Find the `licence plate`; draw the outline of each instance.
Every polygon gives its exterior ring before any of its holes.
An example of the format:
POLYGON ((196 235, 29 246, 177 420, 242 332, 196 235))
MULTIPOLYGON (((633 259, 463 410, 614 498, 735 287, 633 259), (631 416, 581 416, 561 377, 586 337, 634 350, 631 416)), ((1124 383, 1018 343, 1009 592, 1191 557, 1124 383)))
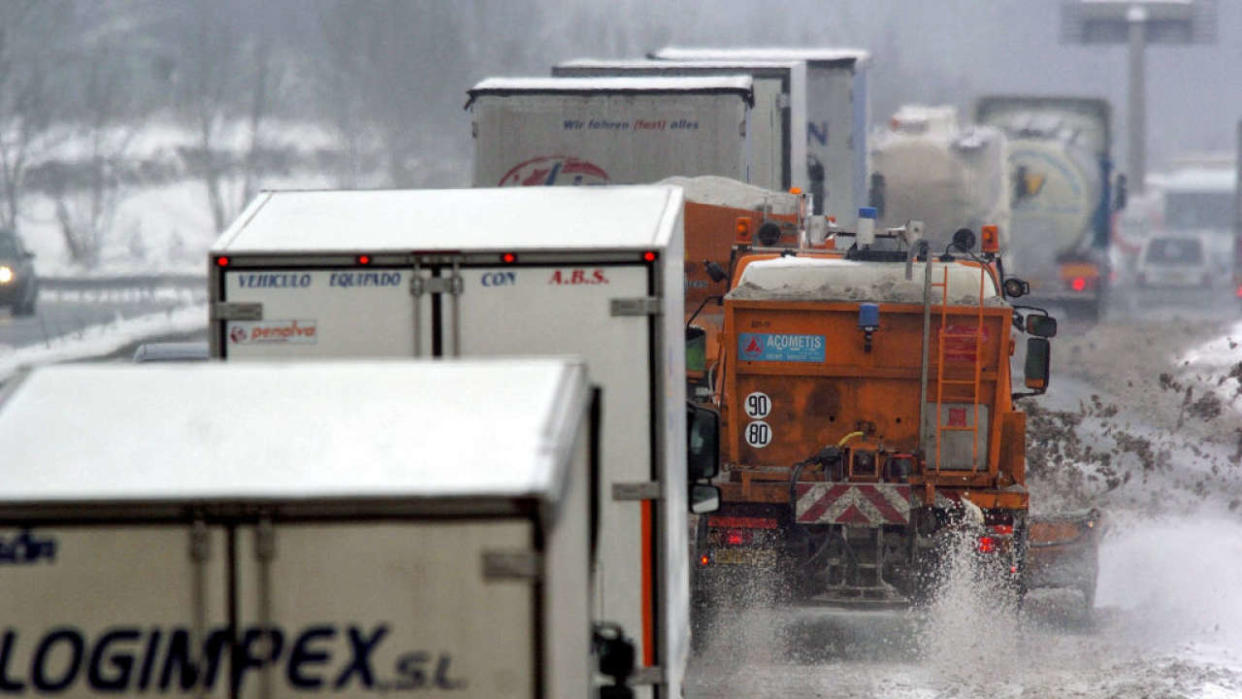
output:
POLYGON ((718 549, 714 552, 713 561, 718 564, 727 565, 744 565, 760 567, 773 567, 776 562, 776 551, 769 549, 755 549, 737 548, 735 549, 718 549))

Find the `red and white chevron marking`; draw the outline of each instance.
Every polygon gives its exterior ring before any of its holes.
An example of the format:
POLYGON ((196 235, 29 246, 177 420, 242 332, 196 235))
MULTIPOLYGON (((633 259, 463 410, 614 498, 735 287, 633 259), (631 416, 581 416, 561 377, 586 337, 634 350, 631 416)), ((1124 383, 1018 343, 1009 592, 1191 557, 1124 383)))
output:
POLYGON ((795 515, 798 524, 845 524, 867 526, 878 526, 884 524, 907 525, 910 519, 912 489, 909 485, 877 484, 799 483, 796 488, 798 496, 795 515))

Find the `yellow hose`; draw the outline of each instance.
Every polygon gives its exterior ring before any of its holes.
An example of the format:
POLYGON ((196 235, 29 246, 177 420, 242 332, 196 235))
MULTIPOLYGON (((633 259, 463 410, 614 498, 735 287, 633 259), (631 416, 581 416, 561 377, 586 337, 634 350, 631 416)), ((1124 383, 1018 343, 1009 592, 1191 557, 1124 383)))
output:
POLYGON ((857 431, 846 434, 836 445, 838 448, 844 446, 851 440, 865 436, 865 433, 862 431, 857 431))

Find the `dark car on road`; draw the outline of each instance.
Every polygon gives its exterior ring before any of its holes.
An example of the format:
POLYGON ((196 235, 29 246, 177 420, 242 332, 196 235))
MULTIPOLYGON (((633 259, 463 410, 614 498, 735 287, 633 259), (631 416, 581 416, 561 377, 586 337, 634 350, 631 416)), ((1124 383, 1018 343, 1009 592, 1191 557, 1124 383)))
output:
POLYGON ((34 255, 26 250, 16 233, 6 230, 0 230, 0 306, 7 306, 13 315, 25 316, 34 314, 38 295, 38 280, 35 274, 33 262, 34 255))

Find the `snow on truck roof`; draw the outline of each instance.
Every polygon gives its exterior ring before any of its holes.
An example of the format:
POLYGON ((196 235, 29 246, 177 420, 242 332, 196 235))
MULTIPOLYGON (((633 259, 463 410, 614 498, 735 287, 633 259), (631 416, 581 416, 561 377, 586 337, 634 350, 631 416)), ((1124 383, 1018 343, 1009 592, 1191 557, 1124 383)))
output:
POLYGON ((213 245, 213 253, 372 252, 426 250, 500 250, 511 251, 557 249, 606 250, 641 250, 667 247, 677 228, 683 204, 681 189, 665 186, 605 186, 597 187, 525 187, 436 190, 356 190, 278 191, 261 193, 213 245))
POLYGON ((751 76, 744 74, 696 77, 672 76, 617 77, 613 76, 595 77, 534 77, 486 78, 467 91, 470 98, 467 107, 480 95, 603 93, 714 93, 737 94, 749 103, 753 102, 753 80, 751 76))
POLYGON ((692 48, 671 46, 651 52, 650 57, 661 59, 687 61, 710 60, 747 60, 804 61, 811 63, 861 64, 869 60, 869 54, 866 50, 847 48, 784 47, 758 47, 724 48, 696 47, 692 48))
POLYGON ((795 69, 803 61, 791 60, 730 59, 694 61, 670 60, 660 60, 647 58, 621 59, 580 58, 561 62, 553 67, 553 75, 563 70, 614 70, 639 72, 643 71, 676 73, 680 71, 697 72, 739 70, 747 73, 765 71, 787 71, 795 69))
MULTIPOLYGON (((922 303, 925 263, 917 262, 912 266, 912 280, 905 280, 905 263, 862 262, 831 258, 784 257, 752 262, 743 271, 738 285, 727 295, 727 299, 756 300, 850 301, 886 303, 922 303)), ((933 262, 932 280, 937 283, 943 279, 943 269, 949 268, 949 300, 951 305, 978 305, 981 268, 962 264, 933 262)), ((988 305, 1004 305, 989 274, 984 282, 984 302, 988 305)), ((932 288, 933 303, 941 299, 942 289, 932 288)))
POLYGON ((0 408, 0 441, 5 451, 0 502, 5 504, 429 498, 449 496, 558 499, 561 472, 576 433, 572 409, 580 410, 585 399, 585 369, 571 360, 525 359, 520 360, 344 363, 153 365, 67 365, 38 369, 21 381, 0 408))

